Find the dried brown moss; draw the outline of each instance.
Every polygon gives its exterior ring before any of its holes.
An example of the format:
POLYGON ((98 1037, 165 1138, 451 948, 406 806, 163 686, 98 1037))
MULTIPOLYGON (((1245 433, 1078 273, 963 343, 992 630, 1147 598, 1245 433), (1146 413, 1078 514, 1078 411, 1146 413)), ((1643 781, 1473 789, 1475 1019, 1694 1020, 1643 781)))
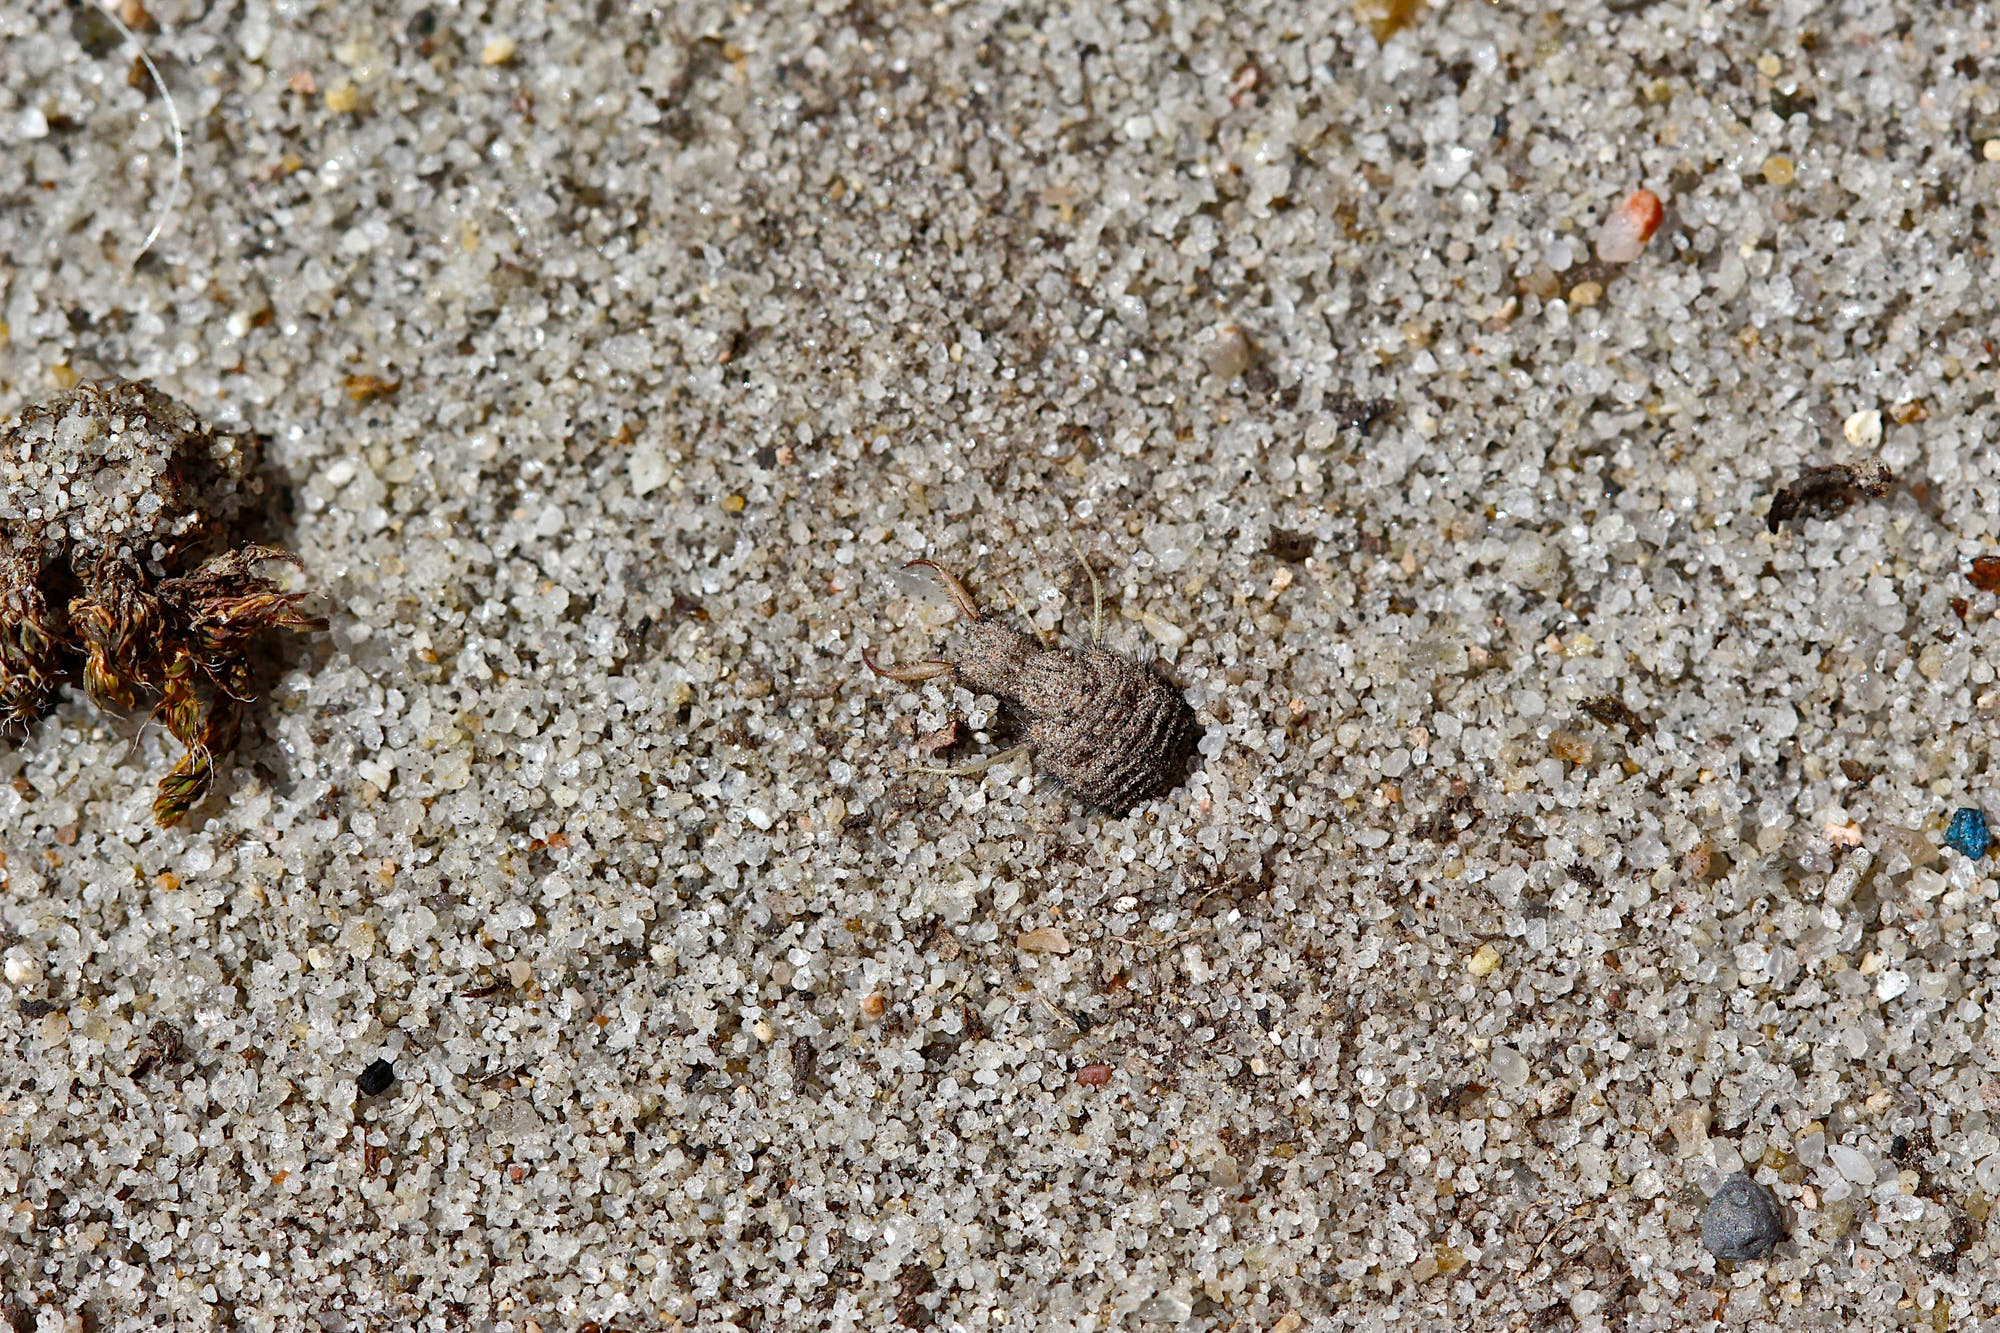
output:
POLYGON ((265 499, 255 471, 255 438, 209 428, 184 406, 143 382, 79 386, 26 412, 0 435, 0 724, 28 725, 48 710, 58 689, 79 679, 94 701, 127 709, 147 702, 187 751, 159 787, 153 814, 163 827, 180 821, 213 784, 215 756, 234 745, 252 689, 251 648, 274 630, 323 630, 325 621, 302 610, 305 594, 289 593, 254 571, 262 561, 297 559, 281 549, 242 542, 243 528, 265 499))

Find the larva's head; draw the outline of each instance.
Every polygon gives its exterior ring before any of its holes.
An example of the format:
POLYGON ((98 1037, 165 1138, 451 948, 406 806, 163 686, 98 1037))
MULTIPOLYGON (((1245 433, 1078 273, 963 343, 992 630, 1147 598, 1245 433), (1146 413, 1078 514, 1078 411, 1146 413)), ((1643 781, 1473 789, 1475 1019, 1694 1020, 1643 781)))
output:
POLYGON ((888 669, 877 664, 869 653, 863 652, 863 661, 875 674, 905 682, 918 682, 952 671, 970 689, 1012 701, 1018 698, 1021 670, 1030 658, 1044 651, 1035 638, 982 613, 961 581, 933 561, 921 558, 905 566, 929 568, 958 608, 966 623, 958 653, 951 659, 931 659, 888 669))
POLYGON ((983 617, 966 626, 952 664, 961 683, 978 693, 989 694, 1012 701, 1018 699, 1022 673, 1029 659, 1045 651, 1035 638, 991 617, 983 617))

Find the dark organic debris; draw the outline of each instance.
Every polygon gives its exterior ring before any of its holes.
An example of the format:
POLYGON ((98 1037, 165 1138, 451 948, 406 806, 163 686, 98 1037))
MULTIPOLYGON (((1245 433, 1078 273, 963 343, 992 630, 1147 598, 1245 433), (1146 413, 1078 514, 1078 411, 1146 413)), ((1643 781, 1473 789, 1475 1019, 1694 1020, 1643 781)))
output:
POLYGON ((152 1025, 139 1044, 130 1077, 136 1081, 157 1069, 177 1064, 187 1056, 181 1032, 171 1022, 159 1021, 152 1025))
POLYGON ((1604 725, 1622 727, 1626 730, 1628 739, 1636 739, 1649 734, 1652 726, 1614 695, 1603 695, 1586 700, 1579 704, 1582 712, 1604 725))
POLYGON ((933 759, 957 746, 962 738, 961 717, 954 715, 947 719, 943 727, 916 740, 916 749, 927 758, 933 759))
POLYGON ((895 1302, 898 1323, 906 1328, 926 1328, 932 1326, 936 1314, 922 1303, 922 1299, 937 1287, 933 1270, 918 1263, 911 1263, 904 1266, 898 1275, 898 1290, 895 1302))
POLYGON ((1324 410, 1334 418, 1342 428, 1353 430, 1365 437, 1376 423, 1390 412, 1394 406, 1392 402, 1382 399, 1365 398, 1343 393, 1330 396, 1324 403, 1324 410))
POLYGON ((1473 797, 1467 793, 1459 793, 1447 797, 1436 809, 1419 821, 1412 830, 1413 838, 1426 841, 1443 842, 1454 840, 1478 822, 1481 814, 1473 797), (1458 821, 1464 816, 1463 825, 1458 821))
POLYGON ((372 1097, 387 1091, 397 1078, 393 1066, 387 1059, 377 1058, 363 1070, 356 1080, 358 1090, 362 1095, 372 1097))
POLYGON ((1887 494, 1894 477, 1887 468, 1876 460, 1856 465, 1835 464, 1812 468, 1784 487, 1774 496, 1767 517, 1768 529, 1775 533, 1784 522, 1811 519, 1828 519, 1839 515, 1862 497, 1879 498, 1887 494))
POLYGON ((1282 562, 1295 564, 1303 562, 1312 555, 1316 547, 1316 540, 1311 534, 1273 527, 1267 536, 1266 553, 1282 562))

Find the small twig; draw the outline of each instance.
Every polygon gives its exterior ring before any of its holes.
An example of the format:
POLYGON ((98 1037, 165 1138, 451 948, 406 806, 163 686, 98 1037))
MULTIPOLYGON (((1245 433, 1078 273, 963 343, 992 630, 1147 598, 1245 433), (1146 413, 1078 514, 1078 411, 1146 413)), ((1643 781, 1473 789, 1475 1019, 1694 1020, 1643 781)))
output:
MULTIPOLYGON (((1583 1219, 1591 1213, 1593 1205, 1585 1203, 1580 1205, 1571 1213, 1553 1226, 1549 1230, 1535 1247, 1523 1272, 1530 1272, 1540 1260, 1544 1250, 1574 1223, 1583 1219)), ((1511 1229, 1517 1237, 1522 1223, 1544 1204, 1556 1201, 1546 1198, 1538 1201, 1525 1210, 1511 1229)))
POLYGON ((1209 929, 1209 922, 1204 922, 1194 928, 1152 941, 1142 940, 1130 936, 1110 935, 1106 936, 1111 940, 1136 947, 1155 949, 1165 949, 1186 941, 1204 933, 1209 929))
MULTIPOLYGON (((1106 937, 1112 940, 1134 946, 1157 949, 1166 948, 1207 932, 1213 925, 1212 920, 1202 920, 1189 929, 1151 942, 1113 934, 1106 937)), ((1216 884, 1198 898, 1189 910, 1190 915, 1198 914, 1207 901, 1229 885, 1228 880, 1216 884)))
POLYGON ((1080 1032, 1081 1028, 1076 1019, 1069 1014, 1044 995, 1037 994, 1037 1000, 1066 1028, 1072 1033, 1080 1032))

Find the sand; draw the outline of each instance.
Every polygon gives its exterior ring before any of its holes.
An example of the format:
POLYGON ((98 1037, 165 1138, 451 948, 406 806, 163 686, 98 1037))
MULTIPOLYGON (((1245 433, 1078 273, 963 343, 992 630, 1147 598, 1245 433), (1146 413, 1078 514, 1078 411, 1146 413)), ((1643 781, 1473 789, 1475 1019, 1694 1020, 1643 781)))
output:
POLYGON ((1996 606, 1967 572, 1996 542, 1993 223, 2000 185, 2000 61, 1984 10, 1864 4, 1437 4, 1380 31, 1346 4, 589 6, 151 1, 147 43, 186 130, 184 189, 153 80, 89 9, 20 0, 0 13, 0 401, 5 416, 81 377, 148 378, 217 424, 264 434, 275 529, 333 624, 283 657, 211 799, 182 830, 152 827, 149 800, 176 751, 160 726, 68 695, 0 759, 0 1295, 19 1330, 646 1330, 1947 1329, 2000 1312, 1986 1215, 2000 1186, 1996 877, 1941 841, 1953 809, 1989 807, 1996 606), (1073 539, 1105 585, 1105 642, 1166 670, 1203 718, 1202 763, 1184 787, 1124 818, 1079 812, 1023 758, 959 779, 917 772, 1004 750, 1008 720, 950 679, 890 685, 860 666, 950 652, 953 607, 904 561, 934 556, 995 607, 1081 642, 1092 602, 1073 539), (1741 1168, 1777 1193, 1791 1233, 1769 1258, 1721 1269, 1699 1242, 1708 1195, 1741 1168), (1782 488, 1826 464, 1886 467, 1889 493, 1769 527, 1782 488), (1628 263, 1598 259, 1600 228, 1641 188, 1665 217, 1628 263))

